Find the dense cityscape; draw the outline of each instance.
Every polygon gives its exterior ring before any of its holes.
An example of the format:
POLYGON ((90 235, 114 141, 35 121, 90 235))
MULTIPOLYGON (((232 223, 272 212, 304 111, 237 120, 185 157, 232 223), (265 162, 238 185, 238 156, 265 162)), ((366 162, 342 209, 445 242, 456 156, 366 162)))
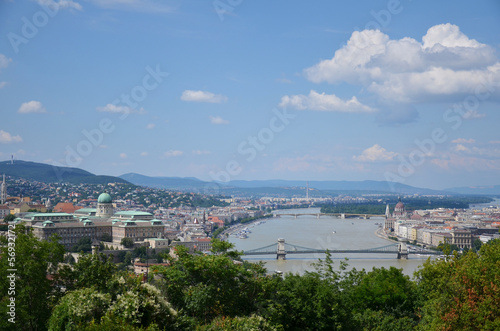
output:
MULTIPOLYGON (((124 183, 90 184, 48 183, 9 177, 0 183, 1 200, 0 209, 4 223, 1 234, 8 252, 10 239, 28 236, 22 240, 41 242, 40 250, 59 247, 58 260, 53 256, 43 263, 42 270, 54 263, 47 271, 48 292, 61 298, 52 312, 46 311, 45 320, 50 330, 62 329, 69 323, 90 331, 96 318, 103 318, 95 327, 121 327, 132 330, 173 328, 182 329, 200 328, 233 329, 240 323, 263 330, 296 328, 300 325, 319 329, 330 328, 326 322, 332 319, 349 328, 362 326, 369 322, 358 316, 349 322, 343 317, 323 316, 320 323, 279 320, 279 311, 255 313, 260 309, 246 307, 234 308, 248 299, 228 294, 241 286, 249 286, 249 279, 220 288, 222 296, 212 294, 215 301, 201 301, 199 307, 176 294, 183 285, 173 278, 179 271, 202 286, 227 280, 225 276, 204 274, 222 272, 217 263, 230 262, 239 277, 255 277, 272 283, 279 279, 285 282, 275 286, 285 286, 289 282, 305 282, 312 276, 318 282, 337 280, 332 286, 349 292, 355 290, 340 283, 352 281, 351 277, 361 277, 367 281, 373 277, 384 277, 384 282, 391 280, 406 283, 397 291, 410 291, 404 295, 415 294, 403 286, 415 286, 412 280, 393 267, 369 272, 354 270, 347 274, 331 270, 329 274, 322 274, 324 268, 334 266, 326 252, 326 260, 319 260, 317 271, 283 277, 281 273, 271 272, 242 258, 244 253, 232 250, 233 245, 223 239, 234 233, 244 240, 249 225, 262 223, 271 218, 290 215, 297 217, 321 205, 317 217, 338 219, 347 223, 350 218, 381 219, 376 235, 400 245, 398 258, 408 259, 408 253, 423 253, 433 249, 447 259, 426 262, 433 268, 450 259, 458 259, 469 252, 477 255, 482 246, 499 245, 500 211, 498 207, 415 209, 422 199, 435 206, 466 203, 487 203, 493 200, 485 197, 424 196, 412 195, 399 196, 397 204, 391 205, 386 201, 394 201, 394 195, 365 194, 319 198, 309 198, 307 190, 302 197, 280 197, 242 198, 212 196, 142 187, 124 183), (144 284, 133 288, 126 284, 122 289, 146 296, 136 302, 137 317, 127 317, 116 311, 115 305, 123 302, 102 302, 99 296, 109 293, 111 284, 125 275, 144 284), (94 307, 82 316, 64 308, 69 302, 83 310, 82 302, 89 299, 94 301, 94 307), (144 300, 159 300, 164 294, 171 302, 149 307, 144 300), (95 310, 100 305, 109 306, 117 315, 102 315, 95 310), (203 273, 198 275, 196 269, 207 263, 203 273), (248 317, 238 320, 244 311, 252 312, 248 317), (371 213, 385 206, 385 214, 371 213), (413 207, 405 205, 404 200, 415 202, 413 207), (180 309, 189 315, 179 318, 180 309), (95 281, 98 287, 89 287, 95 281), (100 277, 110 277, 107 282, 100 277), (224 322, 230 316, 236 316, 224 322)), ((413 305, 404 312, 370 316, 371 322, 377 325, 400 325, 400 331, 419 326, 413 305)), ((9 280, 11 293, 18 291, 21 282, 27 286, 26 291, 34 291, 23 277, 28 277, 27 272, 16 281, 9 280)), ((25 317, 18 312, 11 318, 24 318, 26 323, 42 323, 27 312, 25 317)), ((19 261, 21 251, 17 243, 14 258, 2 262, 19 261)), ((421 269, 419 285, 435 279, 425 279, 426 269, 421 269)), ((363 296, 363 305, 381 308, 377 300, 371 303, 363 296)), ((194 295, 195 288, 189 286, 182 295, 194 295)), ((358 309, 359 302, 351 307, 344 302, 342 309, 358 309)), ((277 258, 285 258, 286 252, 281 252, 278 245, 277 258)), ((302 305, 306 305, 308 298, 298 296, 302 305)), ((208 294, 207 289, 195 295, 208 294)), ((252 306, 260 301, 255 296, 252 306)), ((347 317, 353 312, 344 311, 347 317)))

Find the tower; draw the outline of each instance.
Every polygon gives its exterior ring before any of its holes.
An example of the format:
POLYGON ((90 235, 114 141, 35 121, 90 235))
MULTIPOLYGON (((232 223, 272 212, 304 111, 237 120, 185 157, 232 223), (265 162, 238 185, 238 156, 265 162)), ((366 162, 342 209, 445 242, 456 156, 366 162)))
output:
POLYGON ((5 204, 7 200, 7 186, 5 180, 5 173, 3 176, 3 180, 0 186, 0 204, 5 204))
POLYGON ((385 215, 386 218, 389 218, 390 216, 389 204, 386 204, 386 208, 385 215))
POLYGON ((103 218, 109 218, 113 215, 114 211, 113 210, 113 206, 111 197, 108 193, 104 192, 104 193, 100 194, 98 198, 96 214, 96 216, 103 218))

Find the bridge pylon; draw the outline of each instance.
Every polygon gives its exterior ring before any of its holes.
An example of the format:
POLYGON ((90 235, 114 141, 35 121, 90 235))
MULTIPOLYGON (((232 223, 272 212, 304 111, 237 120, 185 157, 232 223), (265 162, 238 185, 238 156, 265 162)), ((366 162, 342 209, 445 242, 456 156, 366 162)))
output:
POLYGON ((407 260, 408 258, 408 250, 406 242, 399 242, 398 245, 398 252, 397 259, 403 259, 407 260))
POLYGON ((277 254, 277 259, 280 260, 285 260, 286 258, 285 241, 285 239, 281 238, 278 239, 277 254))

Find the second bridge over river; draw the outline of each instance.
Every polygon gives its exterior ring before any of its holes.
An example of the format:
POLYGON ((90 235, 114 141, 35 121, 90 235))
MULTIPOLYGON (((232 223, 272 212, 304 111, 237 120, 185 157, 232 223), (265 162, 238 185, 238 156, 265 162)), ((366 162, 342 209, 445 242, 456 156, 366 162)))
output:
POLYGON ((333 254, 373 253, 382 254, 393 254, 399 259, 407 259, 409 254, 441 255, 444 253, 443 252, 410 247, 405 242, 401 242, 380 247, 367 249, 331 249, 309 248, 293 244, 285 243, 285 239, 278 239, 278 243, 250 250, 244 251, 242 255, 260 255, 275 254, 277 259, 285 260, 287 254, 303 254, 326 253, 327 251, 333 254))
POLYGON ((318 219, 322 217, 322 216, 335 217, 343 219, 350 218, 358 218, 369 219, 372 217, 382 217, 385 215, 383 214, 364 214, 342 213, 312 213, 302 212, 300 213, 273 213, 274 218, 275 217, 291 217, 296 218, 300 216, 310 216, 318 218, 318 219))

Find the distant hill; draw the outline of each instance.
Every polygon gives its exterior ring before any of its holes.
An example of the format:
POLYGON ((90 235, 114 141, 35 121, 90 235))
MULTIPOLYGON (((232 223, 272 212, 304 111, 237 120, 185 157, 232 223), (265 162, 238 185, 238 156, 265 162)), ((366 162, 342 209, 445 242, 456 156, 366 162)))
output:
POLYGON ((492 185, 490 186, 479 186, 461 187, 449 188, 445 190, 447 191, 460 194, 471 195, 500 195, 500 185, 492 185))
POLYGON ((203 189, 205 185, 210 183, 191 177, 187 178, 177 177, 154 177, 146 176, 135 173, 127 173, 118 177, 136 185, 167 189, 190 190, 199 190, 203 189))
MULTIPOLYGON (((151 177, 134 173, 121 175, 120 177, 136 185, 169 189, 201 191, 213 191, 214 187, 217 187, 221 194, 233 194, 237 192, 241 194, 245 192, 252 194, 260 193, 287 194, 304 191, 308 181, 278 180, 251 180, 253 181, 239 180, 232 181, 223 184, 204 181, 195 178, 169 177, 151 177)), ((419 194, 450 194, 446 192, 423 188, 419 188, 397 183, 382 181, 365 181, 309 181, 309 187, 323 191, 328 194, 362 191, 374 193, 419 194)))
POLYGON ((17 178, 24 178, 47 183, 60 182, 94 184, 121 183, 130 183, 127 181, 118 177, 102 175, 96 175, 84 170, 78 168, 64 167, 28 161, 16 160, 12 165, 10 161, 4 161, 0 162, 0 175, 6 174, 5 175, 17 178))

